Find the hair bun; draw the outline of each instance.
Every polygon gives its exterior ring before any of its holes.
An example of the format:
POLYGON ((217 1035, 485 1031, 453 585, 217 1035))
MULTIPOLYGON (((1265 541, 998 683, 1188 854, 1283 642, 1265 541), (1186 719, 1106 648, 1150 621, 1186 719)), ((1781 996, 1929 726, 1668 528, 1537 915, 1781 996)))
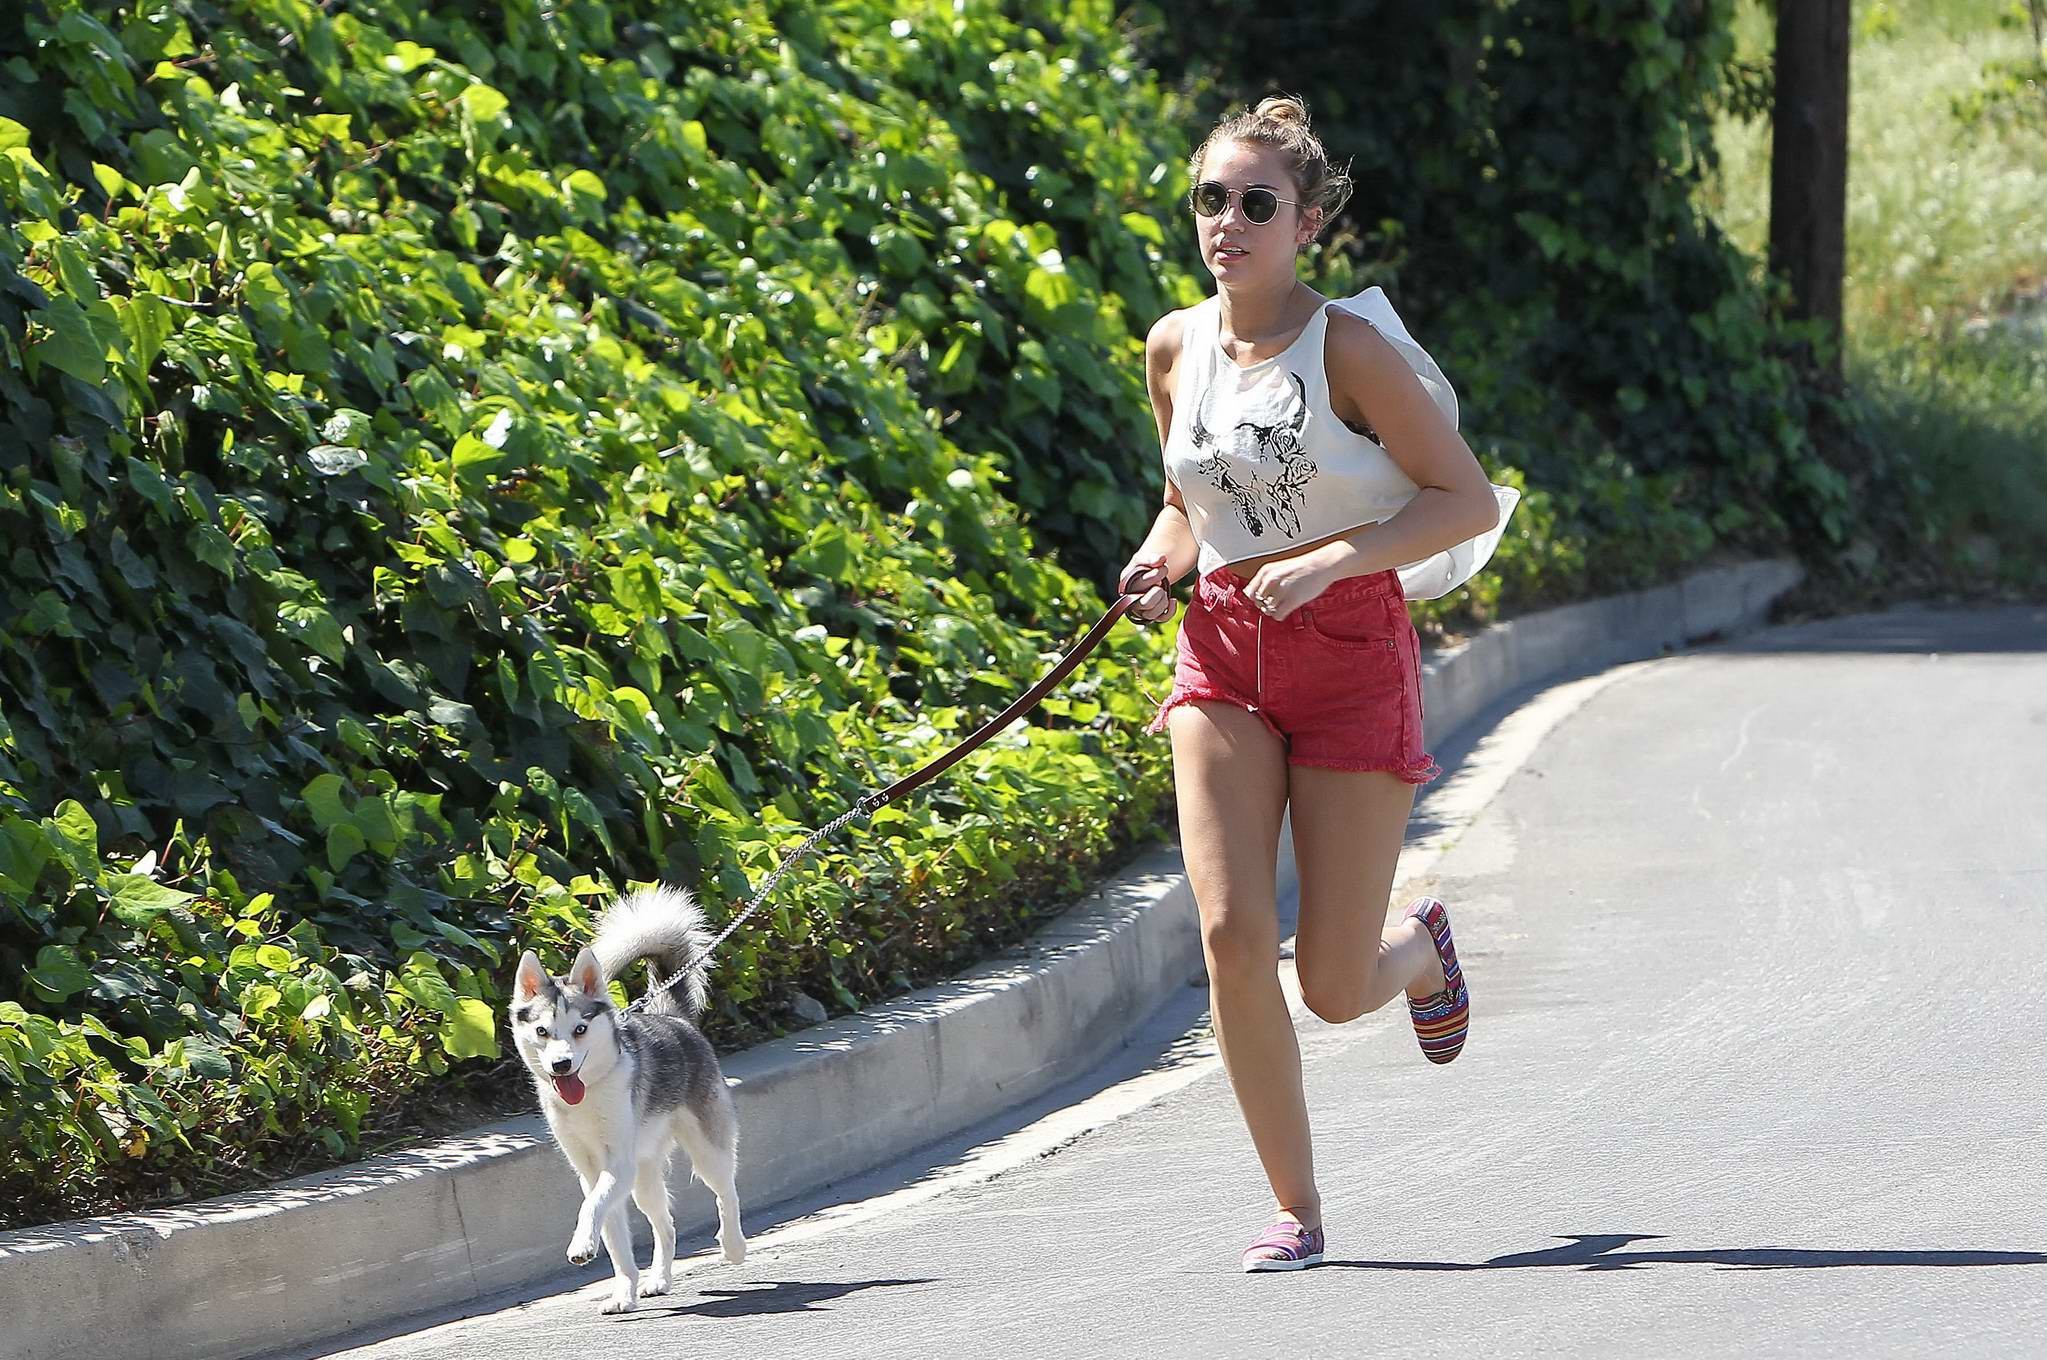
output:
POLYGON ((1309 126, 1309 118, 1304 102, 1296 96, 1274 96, 1263 99, 1254 110, 1253 117, 1284 123, 1294 124, 1305 128, 1309 126))
POLYGON ((1295 95, 1276 95, 1261 99, 1253 110, 1232 112, 1216 125, 1197 148, 1189 164, 1190 180, 1198 184, 1203 177, 1203 165, 1212 147, 1228 142, 1268 148, 1281 158, 1298 196, 1301 212, 1312 214, 1317 233, 1340 213, 1352 190, 1347 167, 1333 166, 1320 139, 1310 127, 1306 102, 1295 95))

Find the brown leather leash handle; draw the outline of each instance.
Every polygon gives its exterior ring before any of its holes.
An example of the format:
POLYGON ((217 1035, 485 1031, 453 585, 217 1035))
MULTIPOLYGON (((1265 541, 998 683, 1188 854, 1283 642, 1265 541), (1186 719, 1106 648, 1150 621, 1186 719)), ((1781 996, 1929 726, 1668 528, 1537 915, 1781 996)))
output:
POLYGON ((1061 660, 1027 691, 957 746, 882 790, 868 794, 856 803, 856 811, 865 816, 936 777, 1036 706, 1055 687, 1101 642, 1139 597, 1119 594, 1102 617, 1061 660))

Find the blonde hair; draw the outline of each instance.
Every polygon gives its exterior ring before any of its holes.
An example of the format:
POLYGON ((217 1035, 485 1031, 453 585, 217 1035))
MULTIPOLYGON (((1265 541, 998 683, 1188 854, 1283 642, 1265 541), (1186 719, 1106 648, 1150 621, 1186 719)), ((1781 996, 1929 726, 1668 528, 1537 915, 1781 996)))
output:
POLYGON ((1233 112, 1218 123, 1196 150, 1190 162, 1190 178, 1197 183, 1202 179, 1202 165, 1211 147, 1228 141, 1269 147, 1280 153, 1296 186, 1303 209, 1318 211, 1317 232, 1328 225, 1350 196, 1352 185, 1347 166, 1335 166, 1331 161, 1319 137, 1312 131, 1305 102, 1297 96, 1285 95, 1263 98, 1253 110, 1233 112))

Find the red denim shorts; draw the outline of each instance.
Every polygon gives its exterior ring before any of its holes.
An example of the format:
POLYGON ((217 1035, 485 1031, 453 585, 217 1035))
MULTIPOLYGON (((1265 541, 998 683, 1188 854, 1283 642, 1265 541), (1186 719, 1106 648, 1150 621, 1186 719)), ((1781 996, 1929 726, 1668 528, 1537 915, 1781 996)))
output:
POLYGON ((1423 711, 1418 642, 1395 571, 1342 579, 1282 621, 1267 617, 1245 594, 1246 581, 1226 567, 1199 578, 1180 628, 1174 686, 1148 730, 1161 731, 1172 709, 1197 700, 1228 704, 1254 713, 1286 744, 1288 764, 1392 773, 1407 783, 1424 784, 1440 773, 1422 746, 1423 711))

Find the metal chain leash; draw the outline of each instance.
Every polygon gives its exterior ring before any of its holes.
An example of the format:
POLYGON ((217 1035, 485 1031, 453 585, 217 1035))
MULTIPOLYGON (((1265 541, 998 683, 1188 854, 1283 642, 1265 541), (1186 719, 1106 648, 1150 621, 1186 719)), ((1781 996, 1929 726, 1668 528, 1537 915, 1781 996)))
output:
POLYGON ((878 790, 866 794, 850 809, 812 833, 770 873, 745 907, 694 957, 665 979, 660 981, 626 1007, 628 1013, 643 1009, 655 996, 663 995, 692 971, 759 909, 781 878, 794 864, 814 850, 817 845, 857 818, 877 810, 883 801, 882 792, 878 790))

